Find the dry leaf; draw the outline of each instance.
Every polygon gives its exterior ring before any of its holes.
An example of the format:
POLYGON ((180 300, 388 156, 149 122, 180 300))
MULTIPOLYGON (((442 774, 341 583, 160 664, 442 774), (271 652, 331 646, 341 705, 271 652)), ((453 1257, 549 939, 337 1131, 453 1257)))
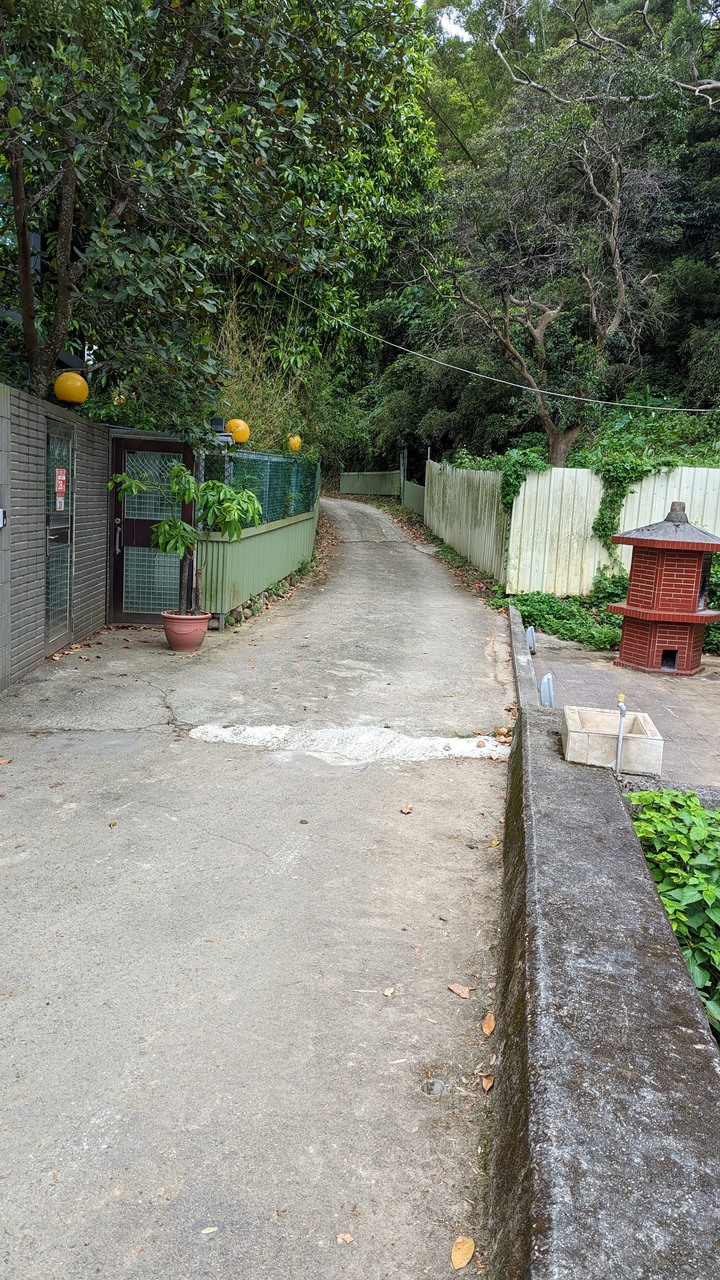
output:
POLYGON ((496 1021, 495 1014, 491 1011, 486 1014, 481 1023, 482 1031, 486 1036, 490 1036, 494 1030, 496 1025, 496 1021))
POLYGON ((7 765, 12 762, 12 758, 0 758, 0 765, 7 765))
POLYGON ((472 986, 466 986, 459 983, 453 983, 448 985, 448 990, 455 994, 459 997, 464 999, 468 999, 472 991, 476 990, 476 987, 472 986))
POLYGON ((62 655, 58 653, 59 654, 55 654, 51 655, 51 660, 56 661, 60 661, 62 655))
POLYGON ((209 1234, 213 1233, 217 1231, 217 1226, 211 1226, 205 1228, 201 1230, 201 1234, 209 1234))
POLYGON ((117 821, 110 821, 107 825, 111 828, 115 828, 117 825, 117 821))
POLYGON ((400 809, 400 812, 405 815, 410 814, 413 810, 413 804, 409 803, 404 806, 400 809))
POLYGON ((482 1076, 482 1080, 481 1081, 483 1090, 486 1094, 491 1090, 495 1082, 495 1076, 492 1074, 487 1074, 482 1076))
POLYGON ((500 844, 500 840, 496 838, 494 838, 488 843, 490 843, 490 847, 494 847, 499 845, 500 844))
POLYGON ((383 995, 388 998, 392 998, 396 989, 392 986, 387 988, 383 990, 383 995))
POLYGON ((337 1243, 345 1243, 349 1244, 353 1242, 354 1238, 351 1234, 347 1233, 337 1234, 336 1239, 337 1243))
POLYGON ((452 1267, 456 1270, 460 1270, 467 1266, 472 1259, 475 1251, 475 1242, 473 1238, 461 1236, 456 1239, 453 1245, 451 1256, 452 1267))

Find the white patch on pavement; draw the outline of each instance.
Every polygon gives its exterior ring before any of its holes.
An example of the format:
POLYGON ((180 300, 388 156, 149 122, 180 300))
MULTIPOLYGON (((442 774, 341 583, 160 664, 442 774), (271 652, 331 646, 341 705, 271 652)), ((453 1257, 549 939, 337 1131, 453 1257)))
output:
POLYGON ((339 763, 372 763, 378 761, 419 761, 452 757, 506 759, 510 750, 493 738, 479 735, 471 738, 413 737, 386 728, 359 726, 312 729, 287 725, 249 726, 224 726, 205 723, 189 731, 192 738, 211 744, 229 744, 261 748, 275 752, 301 752, 339 763))

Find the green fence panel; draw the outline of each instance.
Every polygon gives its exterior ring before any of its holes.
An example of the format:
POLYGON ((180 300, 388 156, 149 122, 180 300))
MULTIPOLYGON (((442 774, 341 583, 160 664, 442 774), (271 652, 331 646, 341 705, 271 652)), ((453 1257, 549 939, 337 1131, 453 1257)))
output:
POLYGON ((425 487, 406 480, 404 488, 404 505, 417 514, 424 518, 425 495, 425 487))
POLYGON ((391 496, 400 496, 400 470, 395 471, 360 473, 344 472, 340 478, 340 494, 391 496))
POLYGON ((227 614, 249 599, 296 570, 304 560, 310 561, 313 549, 319 510, 318 502, 310 512, 246 529, 239 541, 229 542, 214 534, 202 546, 202 605, 205 610, 214 614, 227 614))

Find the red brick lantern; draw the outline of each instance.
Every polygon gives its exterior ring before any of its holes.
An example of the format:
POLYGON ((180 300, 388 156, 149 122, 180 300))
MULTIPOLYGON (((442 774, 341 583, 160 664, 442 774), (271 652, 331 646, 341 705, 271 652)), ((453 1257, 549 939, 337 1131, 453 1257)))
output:
POLYGON ((650 672, 690 676, 700 673, 705 624, 720 621, 720 611, 708 610, 706 606, 712 553, 720 552, 720 539, 689 524, 684 502, 673 502, 665 521, 615 535, 613 543, 632 545, 633 549, 626 604, 608 604, 607 610, 623 615, 620 653, 614 665, 650 672))

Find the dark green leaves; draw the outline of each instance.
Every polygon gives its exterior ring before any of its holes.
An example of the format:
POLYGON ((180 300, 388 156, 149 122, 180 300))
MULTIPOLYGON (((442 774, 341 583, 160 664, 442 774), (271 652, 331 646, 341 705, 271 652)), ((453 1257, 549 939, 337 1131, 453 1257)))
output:
POLYGON ((706 810, 700 804, 696 794, 667 790, 659 792, 642 792, 630 794, 627 799, 633 804, 633 823, 682 952, 714 1030, 720 1034, 720 810, 706 810))

